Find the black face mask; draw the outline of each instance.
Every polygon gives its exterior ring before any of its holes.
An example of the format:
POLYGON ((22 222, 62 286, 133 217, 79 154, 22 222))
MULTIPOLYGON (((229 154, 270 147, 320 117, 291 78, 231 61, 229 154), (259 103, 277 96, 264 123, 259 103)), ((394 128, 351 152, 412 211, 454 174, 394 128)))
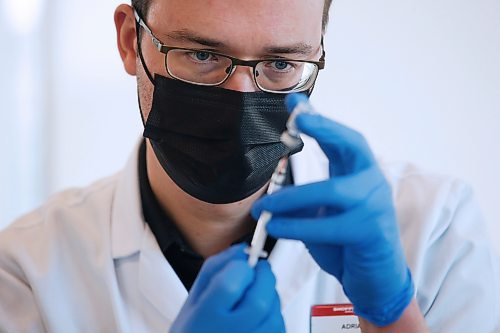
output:
POLYGON ((152 108, 145 125, 144 137, 149 138, 155 154, 165 171, 178 186, 193 197, 206 202, 219 204, 235 202, 244 199, 262 188, 270 178, 280 159, 300 151, 304 145, 301 141, 294 147, 289 148, 280 141, 280 135, 285 130, 288 117, 284 102, 284 94, 274 94, 263 92, 239 92, 216 87, 199 86, 168 78, 156 74, 154 80, 154 90, 152 108))

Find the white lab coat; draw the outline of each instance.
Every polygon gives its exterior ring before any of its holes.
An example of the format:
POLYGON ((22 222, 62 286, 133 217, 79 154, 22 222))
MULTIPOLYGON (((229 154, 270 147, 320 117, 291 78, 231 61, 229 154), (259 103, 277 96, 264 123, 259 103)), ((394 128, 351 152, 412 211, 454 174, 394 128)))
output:
MULTIPOLYGON (((167 332, 187 296, 187 292, 160 250, 151 231, 143 220, 139 193, 136 149, 124 170, 116 175, 98 182, 85 189, 70 190, 55 196, 42 207, 18 220, 0 234, 0 332, 167 332)), ((417 289, 416 296, 420 307, 432 332, 477 332, 486 333, 494 331, 494 323, 499 317, 497 296, 499 283, 484 225, 470 189, 459 181, 423 173, 408 165, 394 165, 383 167, 392 186, 400 224, 402 241, 417 289)), ((277 279, 277 287, 288 332, 309 332, 310 306, 318 304, 344 303, 348 301, 336 279, 320 270, 303 245, 298 241, 279 240, 269 259, 277 279)), ((315 144, 307 141, 304 151, 293 158, 294 180, 298 184, 326 178, 328 165, 315 144)))

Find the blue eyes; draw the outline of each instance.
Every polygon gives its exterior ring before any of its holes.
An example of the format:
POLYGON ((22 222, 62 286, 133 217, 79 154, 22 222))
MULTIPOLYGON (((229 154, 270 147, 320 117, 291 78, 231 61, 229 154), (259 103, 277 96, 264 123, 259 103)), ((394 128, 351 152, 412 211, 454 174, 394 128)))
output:
POLYGON ((197 60, 201 61, 205 61, 209 59, 211 55, 209 52, 201 51, 197 51, 199 52, 195 52, 194 55, 196 59, 197 60))
POLYGON ((186 56, 190 58, 193 62, 200 64, 207 64, 218 61, 218 59, 217 55, 210 53, 212 52, 204 51, 187 50, 182 52, 177 51, 179 52, 177 53, 182 53, 186 56))
MULTIPOLYGON (((231 61, 230 59, 223 56, 220 56, 211 52, 205 51, 201 51, 189 50, 184 53, 191 58, 193 62, 197 63, 205 66, 210 64, 214 65, 220 62, 229 64, 231 61)), ((269 60, 271 61, 262 60, 261 64, 265 67, 278 73, 281 72, 287 72, 294 69, 297 65, 292 62, 281 60, 269 60)))
POLYGON ((283 61, 275 61, 274 63, 274 67, 279 70, 283 70, 287 69, 287 68, 289 64, 287 62, 283 61))

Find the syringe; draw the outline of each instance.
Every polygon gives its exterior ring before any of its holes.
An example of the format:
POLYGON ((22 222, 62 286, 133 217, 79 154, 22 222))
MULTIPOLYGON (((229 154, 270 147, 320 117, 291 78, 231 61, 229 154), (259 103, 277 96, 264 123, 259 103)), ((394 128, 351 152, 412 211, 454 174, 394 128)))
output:
MULTIPOLYGON (((273 214, 267 211, 263 211, 259 217, 255 231, 250 246, 247 250, 249 256, 248 261, 250 267, 254 267, 257 263, 259 258, 266 258, 268 254, 264 250, 265 243, 267 238, 266 226, 273 214)), ((288 157, 283 157, 278 164, 278 165, 273 173, 269 186, 267 190, 267 194, 270 194, 280 189, 285 181, 288 162, 288 157)))
MULTIPOLYGON (((314 113, 313 107, 309 104, 308 99, 305 95, 294 94, 288 96, 286 101, 289 108, 292 108, 293 110, 286 125, 287 129, 281 136, 281 141, 289 147, 295 146, 300 138, 300 133, 295 123, 296 116, 301 113, 314 113)), ((250 267, 254 267, 260 258, 265 258, 269 255, 264 250, 265 243, 267 238, 266 226, 272 217, 271 213, 267 211, 262 211, 257 222, 257 225, 250 246, 246 251, 249 256, 248 263, 250 267)), ((267 194, 273 193, 281 188, 286 178, 286 174, 288 163, 288 156, 281 159, 272 175, 267 194)))

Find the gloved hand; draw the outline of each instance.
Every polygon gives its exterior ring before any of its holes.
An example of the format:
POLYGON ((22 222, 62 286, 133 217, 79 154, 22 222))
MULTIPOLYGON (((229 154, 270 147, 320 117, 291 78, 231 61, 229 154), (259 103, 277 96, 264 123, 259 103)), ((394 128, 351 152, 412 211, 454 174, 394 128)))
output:
MULTIPOLYGON (((411 301, 414 293, 413 283, 400 242, 397 220, 391 194, 391 189, 378 166, 366 141, 360 134, 342 125, 320 115, 310 114, 299 114, 296 120, 297 127, 305 134, 315 138, 328 158, 330 167, 330 180, 300 186, 288 187, 274 194, 264 197, 255 204, 251 214, 257 219, 263 209, 273 213, 273 217, 267 226, 268 233, 274 237, 301 240, 320 267, 337 278, 351 301, 358 315, 379 326, 385 326, 396 321, 411 301)), ((304 95, 288 95, 287 105, 291 108, 304 99, 304 95)))
POLYGON ((275 278, 267 261, 260 261, 253 270, 247 263, 247 256, 244 252, 245 245, 239 244, 207 260, 203 266, 196 280, 186 301, 171 328, 170 333, 185 333, 236 332, 285 332, 284 322, 281 314, 279 297, 275 289, 275 278))

